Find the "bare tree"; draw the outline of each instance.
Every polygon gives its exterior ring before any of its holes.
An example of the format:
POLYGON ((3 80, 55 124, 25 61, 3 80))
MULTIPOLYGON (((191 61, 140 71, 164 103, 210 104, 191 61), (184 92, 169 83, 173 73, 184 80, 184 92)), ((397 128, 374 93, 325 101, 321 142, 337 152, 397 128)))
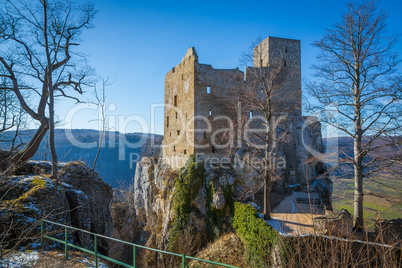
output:
POLYGON ((61 97, 69 98, 79 101, 74 95, 68 94, 67 89, 70 88, 78 94, 83 94, 83 86, 87 83, 92 71, 86 66, 84 55, 72 51, 73 47, 79 45, 78 41, 83 29, 90 28, 96 12, 91 3, 78 6, 69 1, 46 0, 36 1, 28 1, 24 0, 16 1, 4 0, 1 4, 0 29, 0 41, 3 48, 0 52, 0 76, 5 79, 5 83, 1 86, 1 90, 8 90, 14 93, 24 111, 41 125, 24 150, 14 156, 12 160, 15 166, 23 163, 32 157, 37 150, 49 127, 51 131, 49 138, 52 155, 52 177, 57 176, 57 158, 54 146, 54 98, 61 97), (36 105, 30 104, 35 101, 36 105))
POLYGON ((392 50, 397 42, 396 36, 386 36, 386 24, 387 14, 379 7, 375 1, 357 3, 347 3, 348 11, 342 16, 342 20, 329 29, 321 40, 316 41, 312 44, 321 50, 318 58, 319 64, 313 66, 316 72, 317 81, 307 84, 312 95, 319 102, 311 108, 318 111, 326 108, 335 112, 339 116, 322 118, 324 122, 334 127, 353 138, 353 157, 349 157, 349 163, 353 164, 354 170, 355 191, 354 196, 354 229, 363 230, 363 179, 384 168, 384 166, 377 157, 367 160, 367 156, 370 152, 382 150, 384 143, 379 143, 380 138, 389 142, 393 142, 393 136, 399 134, 401 129, 398 121, 401 115, 401 78, 397 68, 400 61, 397 56, 392 50))
POLYGON ((108 86, 112 84, 108 82, 110 78, 104 79, 101 78, 102 84, 102 91, 99 93, 96 87, 96 83, 94 86, 94 91, 93 93, 96 101, 94 104, 98 106, 100 118, 98 118, 99 126, 99 141, 98 148, 94 161, 93 165, 92 170, 95 170, 96 165, 100 152, 102 145, 103 140, 105 133, 108 129, 108 125, 106 121, 106 86, 108 86))
POLYGON ((14 150, 21 144, 16 144, 16 142, 20 129, 25 127, 27 122, 26 118, 26 114, 21 108, 18 101, 12 91, 6 90, 0 90, 0 121, 2 122, 0 128, 0 133, 10 130, 14 130, 14 135, 11 136, 7 135, 0 135, 0 142, 11 142, 10 151, 14 150))
POLYGON ((280 141, 283 141, 285 137, 284 132, 278 131, 278 126, 284 126, 283 121, 283 114, 279 113, 279 108, 283 99, 278 94, 283 85, 287 82, 287 79, 283 79, 284 72, 288 77, 291 73, 287 68, 282 56, 278 55, 275 59, 271 59, 268 66, 257 65, 262 61, 265 52, 261 46, 257 45, 261 43, 261 38, 252 44, 253 52, 243 54, 243 65, 248 66, 254 64, 255 67, 247 67, 246 72, 247 82, 244 89, 240 90, 239 101, 242 105, 236 107, 235 113, 243 119, 239 121, 242 126, 235 126, 243 131, 234 131, 241 134, 242 150, 248 154, 248 157, 241 159, 249 166, 264 180, 264 198, 263 213, 266 220, 271 219, 270 198, 271 183, 277 176, 278 167, 272 161, 273 156, 278 152, 280 141), (255 165, 255 159, 262 159, 262 163, 255 165))

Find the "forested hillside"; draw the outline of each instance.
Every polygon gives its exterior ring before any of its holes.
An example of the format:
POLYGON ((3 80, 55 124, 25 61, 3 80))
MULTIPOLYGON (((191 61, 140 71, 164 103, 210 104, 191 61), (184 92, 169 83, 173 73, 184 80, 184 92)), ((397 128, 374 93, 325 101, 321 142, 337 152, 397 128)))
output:
MULTIPOLYGON (((150 152, 145 149, 152 145, 151 141, 154 140, 156 145, 160 145, 163 136, 154 134, 132 133, 122 134, 118 132, 109 132, 105 133, 95 171, 97 171, 102 179, 113 187, 124 188, 133 182, 136 164, 135 160, 139 157, 150 152)), ((72 138, 69 140, 67 136, 69 132, 63 129, 56 129, 55 136, 56 151, 61 162, 75 161, 79 160, 84 162, 90 167, 92 167, 98 150, 99 132, 95 130, 83 129, 77 129, 71 130, 72 138)), ((47 137, 42 142, 39 149, 32 160, 50 160, 50 152, 48 148, 47 137)), ((29 141, 36 130, 25 130, 20 132, 19 136, 16 140, 16 144, 23 144, 19 147, 22 149, 24 144, 29 141)), ((14 131, 2 132, 1 138, 0 149, 9 149, 11 145, 11 140, 14 135, 14 131)))

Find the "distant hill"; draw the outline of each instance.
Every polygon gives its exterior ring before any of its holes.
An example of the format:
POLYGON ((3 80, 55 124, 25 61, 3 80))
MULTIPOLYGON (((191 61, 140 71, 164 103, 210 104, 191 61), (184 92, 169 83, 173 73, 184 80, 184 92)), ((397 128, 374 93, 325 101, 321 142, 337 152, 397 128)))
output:
MULTIPOLYGON (((364 219, 376 219, 380 218, 387 219, 393 219, 402 217, 402 170, 401 166, 393 167, 393 172, 383 171, 375 173, 364 179, 364 189, 365 193, 364 200, 364 219)), ((340 160, 338 165, 331 169, 333 184, 332 202, 335 209, 340 209, 344 208, 353 214, 354 210, 354 191, 353 168, 352 164, 342 164, 340 160)), ((376 158, 383 157, 388 158, 394 156, 401 156, 401 150, 397 145, 388 146, 384 146, 385 142, 379 139, 373 146, 381 146, 376 152, 372 152, 367 155, 364 162, 366 163, 376 158)), ((353 157, 353 139, 350 137, 340 137, 338 138, 332 138, 324 140, 324 144, 329 144, 334 143, 335 139, 338 146, 338 155, 340 159, 345 159, 348 157, 353 157)), ((402 137, 396 137, 396 142, 400 144, 402 137)))
MULTIPOLYGON (((136 164, 134 161, 130 166, 130 154, 131 156, 131 161, 146 154, 145 148, 149 146, 151 138, 157 146, 161 143, 163 136, 154 134, 134 133, 123 134, 118 132, 105 132, 104 145, 100 152, 98 162, 95 170, 100 174, 101 178, 113 187, 122 188, 133 183, 136 164), (141 139, 148 140, 143 144, 139 144, 139 146, 135 146, 141 139)), ((67 135, 69 130, 61 129, 56 129, 55 136, 57 154, 60 161, 65 162, 79 160, 85 162, 88 166, 92 167, 98 147, 88 148, 83 148, 68 139, 67 135)), ((333 198, 335 202, 346 200, 350 201, 353 190, 353 169, 351 165, 339 165, 332 171, 334 182, 333 198)), ((98 130, 80 129, 75 129, 70 131, 73 138, 87 146, 98 142, 99 134, 98 130)), ((324 139, 324 145, 333 144, 334 139, 338 139, 336 143, 339 147, 338 153, 339 157, 343 158, 353 155, 353 140, 349 137, 341 137, 337 138, 324 139)), ((374 192, 375 188, 381 190, 381 194, 393 196, 398 193, 391 188, 368 181, 367 189, 374 192)), ((50 160, 50 155, 47 143, 47 139, 44 139, 37 153, 33 159, 38 160, 50 160)), ((385 180, 389 182, 390 186, 397 186, 401 190, 400 177, 399 182, 390 176, 385 174, 376 174, 378 180, 385 180)), ((23 143, 27 143, 35 132, 35 130, 23 130, 18 141, 23 143)), ((381 154, 390 155, 401 154, 400 148, 395 147, 388 147, 381 150, 381 154)), ((14 132, 10 131, 8 132, 0 133, 0 140, 6 140, 13 136, 14 132)), ((0 149, 8 149, 11 143, 2 141, 0 144, 0 149)), ((378 154, 370 154, 367 159, 378 156, 378 154)))
MULTIPOLYGON (((353 173, 353 166, 350 164, 342 164, 342 160, 346 160, 348 158, 353 159, 353 139, 350 137, 346 137, 337 137, 325 139, 323 140, 326 150, 330 149, 328 147, 334 144, 337 144, 337 154, 340 160, 339 160, 337 168, 333 170, 334 176, 347 178, 352 177, 353 173)), ((376 151, 369 152, 365 158, 363 163, 368 163, 374 159, 383 157, 388 158, 402 155, 401 148, 396 145, 388 146, 389 142, 381 139, 378 139, 374 142, 373 147, 379 147, 376 151)), ((394 137, 394 142, 400 146, 402 146, 402 137, 394 137)), ((333 152, 335 150, 330 150, 333 152)))
MULTIPOLYGON (((105 133, 102 146, 95 170, 98 172, 102 179, 113 187, 123 188, 133 183, 136 165, 135 160, 147 153, 146 147, 150 146, 152 139, 155 145, 160 145, 163 138, 162 135, 139 133, 129 133, 125 134, 109 131, 105 133)), ((98 148, 99 133, 97 130, 85 129, 75 129, 71 130, 61 129, 55 129, 55 142, 59 162, 64 162, 80 160, 84 162, 91 168, 93 165, 98 148)), ((49 153, 47 137, 42 142, 38 151, 33 158, 35 160, 50 160, 50 151, 49 153)), ((10 149, 11 142, 4 142, 14 136, 14 131, 1 132, 1 138, 0 149, 10 149)), ((22 130, 16 143, 27 143, 36 131, 34 130, 22 130)))

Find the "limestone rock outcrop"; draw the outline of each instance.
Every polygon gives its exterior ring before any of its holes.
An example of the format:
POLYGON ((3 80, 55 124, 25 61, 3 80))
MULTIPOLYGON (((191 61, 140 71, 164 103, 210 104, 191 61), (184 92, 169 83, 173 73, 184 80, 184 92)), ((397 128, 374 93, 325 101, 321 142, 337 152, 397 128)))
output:
POLYGON ((313 219, 314 228, 319 232, 327 235, 343 237, 347 237, 351 235, 352 231, 353 224, 353 220, 351 215, 346 209, 342 209, 341 213, 337 216, 333 215, 333 217, 327 216, 317 217, 313 219))
MULTIPOLYGON (((164 165, 159 165, 155 164, 154 159, 145 157, 138 163, 135 174, 133 202, 139 229, 145 230, 147 226, 157 226, 157 229, 161 237, 168 237, 169 225, 173 217, 172 208, 172 197, 173 197, 175 181, 174 180, 177 173, 172 173, 171 169, 164 165)), ((140 242, 146 242, 148 240, 149 232, 143 231, 140 235, 140 242)), ((161 244, 165 244, 164 240, 161 244)))
MULTIPOLYGON (((230 203, 233 203, 232 196, 228 197, 227 193, 229 188, 233 191, 236 186, 236 178, 232 173, 215 170, 210 168, 206 169, 199 167, 194 171, 194 162, 189 161, 180 173, 161 163, 157 164, 155 159, 144 157, 137 165, 132 192, 115 191, 112 209, 114 221, 114 230, 113 237, 139 244, 155 247, 165 250, 172 250, 169 246, 176 241, 174 251, 192 254, 207 242, 210 233, 228 232, 230 216, 228 216, 230 203), (180 205, 184 206, 181 211, 185 211, 184 225, 179 228, 177 218, 181 216, 176 214, 180 205), (175 195, 186 194, 182 187, 186 187, 191 193, 182 197, 186 204, 175 202, 175 195), (202 179, 189 182, 185 178, 189 178, 202 171, 202 179), (172 230, 178 230, 179 234, 176 238, 172 238, 172 230), (178 183, 179 177, 183 179, 183 184, 178 183), (186 183, 192 183, 191 187, 186 183), (192 244, 187 245, 184 241, 192 244)), ((152 252, 143 253, 139 252, 137 263, 141 262, 146 267, 146 259, 151 260, 147 265, 153 267, 170 261, 166 257, 154 256, 152 252), (147 253, 153 256, 144 257, 147 253)), ((112 244, 111 249, 116 257, 129 263, 132 261, 132 253, 127 249, 117 247, 112 244)))
MULTIPOLYGON (((64 224, 71 224, 69 212, 70 208, 68 200, 64 194, 61 187, 55 184, 55 182, 41 175, 25 175, 23 176, 14 176, 8 177, 0 181, 0 236, 4 237, 2 248, 7 248, 16 245, 24 246, 32 242, 30 238, 38 238, 40 231, 39 221, 45 217, 51 221, 64 224)), ((63 238, 61 228, 56 226, 48 226, 48 231, 58 238, 63 238)))
MULTIPOLYGON (((12 246, 18 243, 22 245, 30 244, 38 238, 40 233, 40 220, 45 219, 55 222, 64 224, 104 235, 112 235, 112 220, 110 206, 112 199, 112 188, 101 180, 98 174, 90 169, 82 162, 69 162, 60 166, 58 182, 54 180, 50 180, 46 174, 12 175, 0 181, 0 233, 6 237, 5 241, 9 241, 9 245, 2 245, 2 247, 12 246)), ((75 244, 91 249, 93 245, 93 237, 81 233, 71 232, 68 239, 75 244)), ((64 233, 61 228, 50 224, 45 224, 46 230, 53 236, 64 239, 64 233)), ((98 249, 105 254, 108 249, 108 242, 100 239, 98 249)), ((29 164, 31 166, 35 165, 38 170, 42 170, 41 163, 29 164)), ((55 246, 55 243, 47 243, 47 248, 55 246)))
MULTIPOLYGON (((115 188, 113 191, 113 198, 111 210, 111 214, 113 219, 113 230, 112 237, 121 240, 134 243, 137 242, 139 233, 138 225, 136 217, 136 213, 134 208, 133 197, 133 192, 120 190, 115 188)), ((119 242, 111 241, 110 246, 109 252, 109 256, 118 260, 128 263, 132 263, 133 257, 133 251, 132 246, 119 242)))
MULTIPOLYGON (((72 210, 71 216, 71 225, 80 228, 88 230, 92 232, 109 236, 112 234, 112 229, 111 204, 113 196, 113 189, 101 179, 97 173, 92 171, 85 163, 78 161, 68 163, 61 168, 59 172, 59 178, 66 190, 66 195, 69 202, 70 209, 72 210)), ((105 253, 108 251, 109 241, 104 239, 99 239, 98 246, 99 250, 105 253)), ((93 244, 92 240, 85 239, 82 241, 78 241, 89 249, 93 244)))

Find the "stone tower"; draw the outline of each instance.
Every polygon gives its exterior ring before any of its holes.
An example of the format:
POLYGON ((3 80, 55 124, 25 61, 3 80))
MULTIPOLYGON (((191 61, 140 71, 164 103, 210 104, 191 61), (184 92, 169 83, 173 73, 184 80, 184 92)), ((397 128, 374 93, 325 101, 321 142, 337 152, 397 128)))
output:
POLYGON ((163 153, 164 159, 171 160, 171 166, 181 167, 191 154, 210 154, 219 153, 219 148, 214 148, 210 142, 210 138, 219 127, 220 122, 213 120, 222 115, 230 116, 225 105, 220 105, 236 98, 244 81, 244 73, 238 69, 214 69, 211 65, 199 64, 197 55, 195 50, 192 46, 188 50, 182 61, 167 74, 165 80, 165 107, 163 153))
POLYGON ((224 154, 225 150, 211 144, 211 138, 217 138, 213 135, 226 126, 223 117, 228 117, 235 121, 237 115, 228 109, 228 103, 234 103, 241 98, 241 94, 247 85, 253 82, 252 72, 259 68, 273 69, 275 65, 282 64, 283 68, 275 82, 280 85, 272 97, 275 113, 286 113, 301 116, 301 73, 300 44, 299 40, 268 37, 254 48, 254 66, 248 67, 244 73, 237 68, 233 69, 216 69, 209 65, 199 63, 197 54, 194 47, 189 48, 181 62, 167 73, 165 80, 165 106, 163 154, 164 159, 177 161, 171 165, 182 166, 191 154, 224 154))
POLYGON ((288 112, 286 113, 301 115, 301 49, 299 40, 272 37, 268 37, 253 49, 253 67, 248 67, 246 70, 246 81, 251 82, 252 78, 248 79, 251 75, 248 74, 255 68, 276 68, 276 66, 281 66, 281 71, 275 82, 278 87, 274 92, 272 99, 274 110, 279 113, 288 112))
MULTIPOLYGON (((165 107, 163 153, 163 161, 175 169, 182 167, 192 153, 205 159, 218 158, 227 156, 227 149, 216 144, 217 137, 226 128, 230 127, 228 120, 236 123, 240 115, 228 108, 242 101, 244 91, 255 84, 254 72, 264 70, 268 73, 280 66, 280 70, 272 83, 273 91, 271 99, 273 113, 286 117, 281 128, 286 130, 286 141, 282 142, 275 154, 286 158, 286 166, 277 173, 284 177, 287 183, 292 184, 304 183, 317 177, 323 165, 311 160, 312 155, 310 149, 322 152, 321 126, 316 117, 305 117, 301 115, 301 64, 300 41, 282 38, 268 37, 254 48, 253 67, 247 67, 244 73, 237 68, 233 69, 216 69, 209 65, 199 63, 197 53, 193 47, 189 48, 181 62, 167 73, 165 81, 165 107)), ((253 111, 242 111, 243 115, 251 119, 253 115, 259 115, 253 111)), ((265 128, 261 123, 257 128, 265 128)))

